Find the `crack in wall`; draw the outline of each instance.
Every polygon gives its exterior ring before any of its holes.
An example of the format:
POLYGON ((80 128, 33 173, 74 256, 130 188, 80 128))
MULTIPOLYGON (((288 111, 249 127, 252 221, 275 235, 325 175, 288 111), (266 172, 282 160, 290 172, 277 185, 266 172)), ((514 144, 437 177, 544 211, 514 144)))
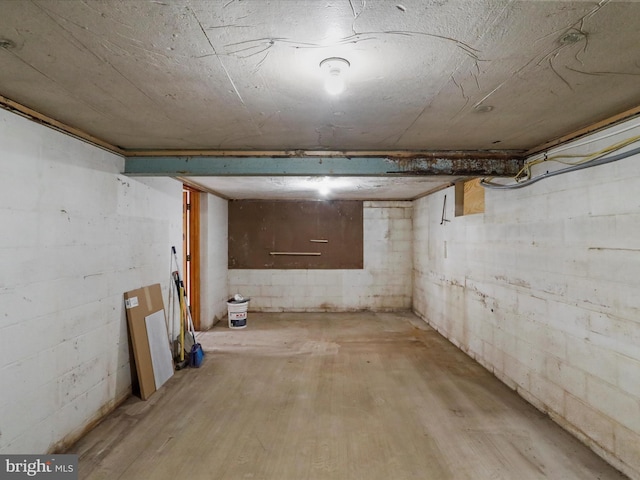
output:
POLYGON ((462 96, 465 101, 463 106, 453 115, 452 120, 459 116, 464 110, 470 101, 470 98, 466 95, 464 87, 462 83, 458 83, 455 78, 455 77, 452 73, 450 76, 451 81, 460 89, 461 93, 462 96))
MULTIPOLYGON (((580 70, 565 66, 565 68, 576 73, 587 75, 598 76, 612 75, 635 76, 640 76, 640 72, 628 72, 606 71, 586 71, 580 70)), ((639 68, 640 66, 636 64, 639 68)))
POLYGON ((212 50, 213 54, 216 58, 230 83, 236 95, 240 101, 242 106, 246 112, 250 122, 257 133, 261 136, 262 132, 260 127, 253 118, 237 86, 225 64, 222 60, 221 55, 219 55, 216 49, 202 24, 194 11, 189 8, 187 8, 197 23, 208 44, 212 50))
MULTIPOLYGON (((431 102, 428 102, 422 109, 420 112, 406 128, 402 130, 402 131, 398 137, 393 143, 394 146, 398 144, 402 138, 417 122, 424 114, 431 104, 431 102)), ((386 138, 393 138, 393 134, 392 136, 386 138)))
POLYGON ((245 107, 245 103, 236 86, 224 63, 218 54, 215 48, 202 24, 193 10, 188 9, 193 16, 198 25, 198 26, 210 47, 211 47, 213 54, 219 62, 221 67, 225 73, 232 87, 240 101, 245 107))
POLYGON ((548 63, 550 70, 573 92, 573 88, 571 85, 557 70, 552 61, 557 58, 561 50, 571 45, 569 44, 564 44, 562 45, 556 46, 549 52, 543 52, 543 56, 535 55, 523 65, 512 72, 509 76, 486 95, 479 101, 474 104, 473 108, 477 107, 483 103, 500 89, 507 83, 520 75, 519 74, 535 63, 537 67, 541 67, 544 63, 548 63))
POLYGON ((351 8, 354 18, 352 22, 351 27, 353 34, 356 35, 357 33, 355 29, 355 23, 360 15, 363 13, 366 7, 366 0, 361 0, 361 10, 358 12, 356 12, 353 2, 353 0, 349 0, 349 4, 351 8))
POLYGON ((474 63, 475 69, 477 71, 471 71, 471 74, 475 81, 477 89, 479 90, 481 89, 479 81, 479 77, 481 73, 478 60, 477 59, 474 63))
POLYGON ((270 53, 269 51, 266 51, 265 55, 263 57, 256 65, 252 71, 252 74, 257 74, 259 71, 261 67, 267 59, 270 53))
POLYGON ((286 38, 264 38, 261 39, 239 42, 232 44, 228 44, 224 46, 227 47, 233 45, 238 45, 253 42, 259 42, 255 45, 252 45, 230 52, 224 54, 228 55, 233 55, 243 59, 258 55, 268 50, 274 46, 277 41, 286 41, 286 38), (246 55, 239 55, 242 53, 250 51, 255 49, 259 50, 246 55), (260 42, 266 42, 266 45, 262 43, 260 42))
POLYGON ((610 3, 611 0, 600 0, 596 6, 588 13, 582 17, 579 21, 580 25, 580 29, 581 31, 584 27, 584 23, 589 19, 598 13, 605 6, 610 3))
MULTIPOLYGON (((77 23, 46 8, 34 1, 31 2, 55 24, 67 34, 68 34, 75 43, 77 48, 86 52, 100 62, 106 64, 137 91, 147 99, 154 105, 159 108, 162 115, 167 119, 169 119, 158 102, 157 102, 116 67, 108 60, 95 52, 91 49, 83 42, 69 29, 59 21, 56 17, 60 18, 63 21, 71 24, 92 35, 96 36, 96 34, 84 26, 77 23)), ((97 113, 110 118, 114 117, 86 102, 78 97, 76 92, 67 91, 71 96, 97 113)), ((40 73, 58 85, 65 90, 67 90, 52 78, 42 72, 34 66, 30 64, 18 57, 21 61, 40 73)), ((103 43, 99 43, 105 48, 109 50, 103 43)), ((117 98, 110 95, 111 97, 119 101, 117 98)), ((94 87, 99 88, 96 84, 94 87)), ((87 3, 81 2, 85 5, 87 3)), ((136 45, 131 46, 136 47, 136 45)))
MULTIPOLYGON (((409 35, 422 35, 441 39, 453 43, 464 52, 465 55, 473 60, 477 74, 473 74, 478 89, 480 89, 479 79, 480 71, 479 62, 483 60, 479 57, 480 50, 475 48, 468 44, 452 37, 450 37, 422 32, 408 31, 391 31, 382 33, 409 35)), ((408 131, 415 125, 428 109, 431 105, 432 101, 428 101, 424 107, 414 119, 407 128, 406 128, 399 134, 389 135, 380 141, 385 142, 397 135, 396 139, 392 145, 397 145, 408 131)), ((445 84, 443 84, 434 98, 438 96, 445 84)), ((500 14, 506 10, 507 6, 504 6, 500 14)), ((454 75, 458 68, 457 67, 451 75, 454 75)), ((406 10, 398 7, 401 11, 405 12, 406 10)), ((496 19, 499 18, 500 15, 496 15, 496 19)), ((461 61, 459 65, 463 63, 461 61)))
MULTIPOLYGON (((453 44, 471 58, 478 60, 478 50, 463 41, 451 37, 430 33, 406 30, 408 31, 374 31, 357 33, 343 38, 334 42, 331 46, 336 46, 350 44, 356 44, 363 41, 380 40, 380 36, 386 36, 425 37, 438 39, 453 44)), ((263 51, 279 44, 290 46, 297 49, 327 48, 327 44, 312 42, 305 42, 297 41, 282 37, 262 37, 264 38, 246 40, 227 44, 223 47, 229 49, 225 54, 232 55, 236 55, 245 51, 259 48, 263 51), (235 49, 230 47, 239 47, 243 47, 235 49)), ((237 56, 247 58, 240 55, 237 56)))
POLYGON ((559 52, 555 52, 553 55, 549 56, 548 61, 550 69, 573 93, 574 90, 570 83, 558 72, 553 63, 553 60, 558 57, 559 52))
MULTIPOLYGON (((82 42, 68 29, 55 19, 53 15, 100 39, 100 45, 111 52, 116 53, 111 46, 118 48, 118 53, 126 55, 130 54, 127 50, 112 42, 104 39, 85 26, 72 21, 72 20, 42 6, 34 1, 33 3, 45 13, 51 20, 68 33, 88 52, 101 61, 106 63, 106 60, 92 51, 82 42)), ((166 54, 143 47, 138 39, 123 35, 119 32, 115 31, 113 33, 118 36, 131 43, 126 46, 138 49, 153 56, 159 56, 170 61, 172 57, 166 54)), ((82 0, 82 4, 87 8, 93 11, 102 18, 108 19, 110 21, 126 27, 134 33, 136 28, 111 16, 108 18, 104 12, 95 8, 84 0, 82 0)), ((168 5, 158 2, 152 2, 164 5, 168 5)), ((158 64, 151 64, 155 66, 161 66, 158 64)))
MULTIPOLYGON (((546 65, 549 69, 567 88, 573 92, 574 88, 570 82, 559 70, 557 62, 560 58, 560 54, 563 49, 572 45, 568 43, 562 45, 556 46, 548 52, 544 52, 540 55, 535 55, 526 63, 512 72, 509 77, 500 83, 472 106, 475 108, 482 104, 492 96, 511 80, 517 77, 534 63, 538 67, 546 65)), ((575 58, 579 63, 585 64, 580 56, 586 54, 589 43, 589 35, 585 28, 585 23, 604 8, 612 0, 601 0, 593 9, 576 21, 567 27, 555 30, 535 40, 534 44, 544 40, 551 36, 556 36, 563 32, 567 33, 572 30, 584 36, 584 44, 581 50, 575 53, 575 58)), ((574 69, 564 64, 564 68, 578 73, 591 74, 606 74, 606 72, 586 72, 574 69)), ((626 72, 607 72, 611 74, 630 75, 640 75, 640 74, 626 72)), ((477 87, 480 88, 478 75, 472 73, 477 87)), ((458 83, 453 76, 452 81, 458 88, 462 88, 462 82, 458 83)), ((479 67, 477 63, 481 59, 476 59, 476 68, 479 75, 479 67)))
MULTIPOLYGON (((244 40, 239 42, 229 43, 224 46, 228 55, 233 55, 245 59, 266 52, 267 55, 270 49, 278 45, 283 45, 298 49, 327 48, 326 44, 311 42, 302 42, 283 37, 261 37, 263 38, 244 40), (243 52, 252 52, 247 55, 243 52)), ((479 73, 479 51, 467 43, 452 37, 424 32, 407 30, 389 31, 377 31, 356 33, 336 41, 333 45, 340 45, 353 44, 366 41, 379 40, 381 36, 425 37, 444 41, 453 44, 464 52, 464 54, 473 59, 479 73)), ((431 104, 429 102, 403 131, 389 136, 384 140, 398 136, 392 144, 397 145, 405 134, 409 131, 424 114, 431 104)), ((350 4, 354 15, 354 22, 363 11, 366 6, 366 2, 362 1, 362 8, 361 12, 356 12, 351 0, 350 4)), ((266 54, 253 71, 257 71, 267 58, 266 54)), ((321 142, 321 134, 317 140, 321 142)), ((477 77, 475 82, 479 85, 477 77)), ((463 91, 463 96, 466 97, 463 91)))
POLYGON ((256 25, 252 25, 232 24, 225 24, 221 25, 216 25, 207 27, 207 30, 225 29, 230 28, 256 28, 256 25))

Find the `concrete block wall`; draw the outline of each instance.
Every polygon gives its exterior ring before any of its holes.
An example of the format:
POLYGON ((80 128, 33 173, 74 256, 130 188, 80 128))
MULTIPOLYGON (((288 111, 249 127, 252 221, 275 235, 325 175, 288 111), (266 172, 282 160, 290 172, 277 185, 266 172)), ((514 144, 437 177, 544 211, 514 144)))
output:
POLYGON ((226 319, 227 313, 228 286, 227 282, 228 270, 228 201, 213 195, 201 193, 201 236, 200 240, 201 256, 201 330, 206 330, 210 328, 221 319, 226 319))
POLYGON ((120 176, 124 164, 122 158, 5 111, 0 110, 0 276, 0 453, 42 453, 54 451, 77 438, 84 428, 99 418, 130 392, 129 352, 123 292, 161 281, 166 296, 169 280, 170 245, 181 245, 181 183, 170 179, 138 179, 120 176))
POLYGON ((393 201, 366 201, 364 205, 363 217, 364 237, 364 270, 273 270, 229 269, 229 294, 240 293, 246 297, 251 297, 250 310, 257 311, 329 311, 388 310, 407 309, 411 307, 412 280, 412 203, 393 201))
MULTIPOLYGON (((454 218, 453 202, 447 201, 447 223, 440 225, 444 196, 454 197, 452 188, 414 202, 414 310, 453 343, 469 354, 521 395, 591 447, 596 452, 632 478, 640 477, 640 278, 640 155, 615 163, 550 178, 524 189, 504 191, 486 190, 486 213, 454 218)), ((637 120, 562 147, 564 154, 592 152, 640 133, 637 120)), ((558 168, 544 163, 543 169, 558 168)))

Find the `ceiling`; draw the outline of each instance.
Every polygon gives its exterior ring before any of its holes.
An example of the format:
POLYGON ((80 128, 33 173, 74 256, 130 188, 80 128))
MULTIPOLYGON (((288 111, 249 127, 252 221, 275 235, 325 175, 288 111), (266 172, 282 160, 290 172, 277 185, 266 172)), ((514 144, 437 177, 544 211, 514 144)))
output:
MULTIPOLYGON (((249 152, 390 152, 465 151, 471 155, 490 150, 524 153, 552 140, 640 105, 640 30, 635 19, 640 18, 640 2, 623 1, 447 0, 86 0, 5 0, 0 3, 0 95, 129 153, 249 152), (347 58, 346 90, 338 96, 324 92, 321 61, 329 57, 347 58)), ((451 180, 438 177, 424 177, 403 182, 395 179, 362 179, 342 195, 372 198, 413 198, 451 180)), ((191 180, 231 198, 269 194, 295 187, 297 179, 200 177, 191 180)))
POLYGON ((410 200, 415 199, 454 183, 457 177, 362 177, 322 177, 318 176, 268 177, 226 177, 208 176, 204 177, 183 177, 190 184, 216 193, 229 199, 255 199, 258 191, 260 198, 275 200, 337 199, 344 200, 410 200))

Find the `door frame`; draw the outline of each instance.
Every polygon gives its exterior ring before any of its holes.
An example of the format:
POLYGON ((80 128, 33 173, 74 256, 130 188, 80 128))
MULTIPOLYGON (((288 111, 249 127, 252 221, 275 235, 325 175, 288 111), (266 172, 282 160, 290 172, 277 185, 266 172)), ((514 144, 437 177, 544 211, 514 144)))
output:
POLYGON ((201 301, 200 290, 201 290, 200 277, 200 191, 193 188, 187 185, 183 185, 183 265, 185 289, 189 303, 195 330, 200 330, 200 323, 201 301))

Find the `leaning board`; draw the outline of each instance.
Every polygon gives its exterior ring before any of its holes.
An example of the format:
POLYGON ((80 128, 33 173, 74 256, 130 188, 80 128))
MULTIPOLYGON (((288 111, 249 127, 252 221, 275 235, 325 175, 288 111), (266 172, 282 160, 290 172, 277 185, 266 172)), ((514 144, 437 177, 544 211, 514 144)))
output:
POLYGON ((164 317, 164 308, 160 284, 156 284, 127 292, 124 295, 129 331, 131 339, 135 368, 140 387, 140 397, 144 400, 148 399, 157 389, 155 381, 153 363, 145 319, 149 316, 161 311, 164 317))
POLYGON ((160 388, 174 373, 170 347, 168 342, 167 329, 165 321, 164 309, 145 317, 145 321, 153 369, 155 385, 156 390, 160 388))

